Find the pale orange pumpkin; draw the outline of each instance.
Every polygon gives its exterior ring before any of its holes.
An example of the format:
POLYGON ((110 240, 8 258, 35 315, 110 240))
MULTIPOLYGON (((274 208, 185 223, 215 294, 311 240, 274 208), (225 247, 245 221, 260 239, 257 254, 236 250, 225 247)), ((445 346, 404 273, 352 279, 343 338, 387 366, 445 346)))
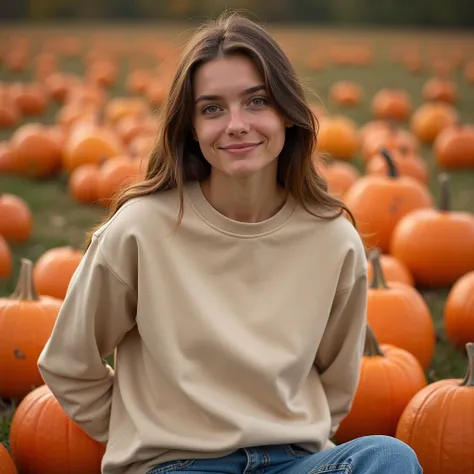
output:
POLYGON ((63 301, 48 297, 38 297, 33 282, 32 272, 33 268, 32 262, 26 259, 22 259, 19 279, 15 292, 8 298, 0 298, 0 397, 20 399, 35 387, 39 386, 44 383, 37 367, 37 360, 51 334, 56 318, 63 301))
POLYGON ((444 313, 443 318, 445 331, 448 338, 451 343, 459 348, 464 348, 467 343, 474 340, 474 269, 459 278, 454 284, 450 290, 444 306, 444 313))
POLYGON ((68 246, 62 247, 55 247, 48 250, 39 257, 34 266, 33 276, 34 284, 39 295, 51 296, 58 299, 64 299, 71 279, 74 273, 82 259, 83 252, 68 246))
POLYGON ((342 107, 353 107, 357 105, 361 102, 363 95, 363 91, 361 86, 355 82, 345 80, 347 81, 338 81, 332 84, 329 91, 329 95, 330 99, 338 105, 342 107))
POLYGON ((410 446, 415 452, 421 465, 424 474, 449 474, 474 473, 473 437, 474 417, 474 343, 467 343, 466 348, 468 356, 468 367, 466 376, 464 380, 452 378, 437 381, 430 384, 417 393, 408 404, 401 416, 397 428, 396 437, 410 446))
POLYGON ((323 160, 316 157, 313 161, 319 174, 325 178, 328 184, 328 188, 329 192, 340 199, 342 199, 347 191, 360 177, 360 173, 355 166, 349 163, 333 160, 323 160))
POLYGON ((390 344, 379 344, 375 335, 368 325, 366 335, 364 353, 360 370, 360 377, 357 389, 350 411, 341 423, 335 435, 336 442, 343 443, 363 436, 374 435, 394 436, 400 416, 410 400, 416 393, 427 385, 427 381, 420 363, 410 352, 390 344))
POLYGON ((427 304, 422 296, 414 287, 398 282, 393 281, 389 283, 386 282, 378 257, 378 252, 374 251, 370 256, 373 267, 373 278, 368 292, 367 311, 367 321, 380 343, 385 344, 391 344, 409 352, 417 358, 424 370, 428 369, 434 356, 436 337, 434 324, 427 304))
POLYGON ((458 87, 456 83, 448 79, 441 78, 437 77, 432 77, 425 82, 422 88, 422 96, 425 101, 438 101, 445 102, 450 104, 454 104, 458 101, 459 97, 458 87))
POLYGON ((42 385, 29 393, 21 402, 14 413, 10 430, 10 444, 12 456, 21 474, 101 474, 101 463, 105 450, 105 445, 94 440, 66 415, 47 385, 42 385))

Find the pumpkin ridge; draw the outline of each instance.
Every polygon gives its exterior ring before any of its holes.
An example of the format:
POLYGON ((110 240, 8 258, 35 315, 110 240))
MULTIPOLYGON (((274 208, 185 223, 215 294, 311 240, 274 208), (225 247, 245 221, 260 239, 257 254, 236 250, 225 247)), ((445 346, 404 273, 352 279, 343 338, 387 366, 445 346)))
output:
MULTIPOLYGON (((442 404, 443 406, 446 405, 450 408, 453 399, 456 393, 457 389, 456 387, 449 387, 444 393, 442 404), (449 401, 446 400, 449 399, 449 401)), ((440 446, 444 446, 444 441, 443 439, 446 432, 446 426, 448 418, 449 413, 449 409, 443 411, 444 412, 441 424, 441 431, 440 446)), ((445 471, 443 464, 443 451, 441 448, 439 451, 439 457, 437 465, 439 466, 441 473, 445 471)))

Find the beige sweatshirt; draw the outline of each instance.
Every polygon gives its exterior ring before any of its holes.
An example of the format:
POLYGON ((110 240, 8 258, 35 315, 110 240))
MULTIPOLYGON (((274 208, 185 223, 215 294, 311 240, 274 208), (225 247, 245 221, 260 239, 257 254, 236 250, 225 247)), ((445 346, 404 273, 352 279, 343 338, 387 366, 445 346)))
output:
POLYGON ((344 216, 332 221, 318 219, 303 210, 291 197, 274 217, 258 223, 235 222, 216 211, 206 199, 198 182, 186 184, 184 217, 178 234, 170 233, 178 215, 178 192, 174 190, 130 201, 97 232, 71 282, 56 324, 38 363, 42 375, 66 413, 92 437, 108 444, 101 469, 104 474, 143 474, 156 465, 169 460, 223 456, 245 446, 287 443, 296 443, 314 452, 331 447, 330 438, 349 409, 357 386, 366 324, 367 269, 363 245, 351 223, 344 216), (115 371, 103 360, 115 350, 115 371))

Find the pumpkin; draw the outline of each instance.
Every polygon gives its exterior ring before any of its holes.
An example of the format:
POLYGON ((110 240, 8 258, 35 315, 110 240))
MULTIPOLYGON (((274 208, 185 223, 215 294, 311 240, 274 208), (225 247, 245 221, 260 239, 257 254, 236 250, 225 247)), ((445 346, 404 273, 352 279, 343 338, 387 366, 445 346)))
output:
POLYGON ((123 157, 117 157, 104 163, 99 169, 97 181, 97 190, 98 202, 105 207, 109 206, 113 197, 119 192, 129 185, 139 180, 142 175, 141 165, 141 161, 139 157, 121 156, 123 157))
POLYGON ((112 129, 108 127, 91 123, 87 123, 81 126, 77 126, 73 128, 65 144, 64 159, 64 168, 70 172, 82 164, 91 163, 98 163, 105 158, 108 159, 117 156, 122 155, 124 151, 124 145, 118 134, 112 129))
POLYGON ((430 384, 417 393, 408 404, 401 416, 397 428, 396 437, 411 447, 415 452, 421 465, 424 474, 449 474, 470 473, 474 472, 474 440, 473 436, 474 418, 474 343, 467 343, 466 347, 468 358, 468 367, 466 376, 464 380, 451 378, 437 381, 430 384))
POLYGON ((96 202, 98 198, 97 189, 98 174, 100 165, 92 164, 84 164, 74 169, 69 176, 68 187, 69 192, 77 202, 85 204, 91 204, 96 202))
POLYGON ((436 138, 433 145, 433 149, 438 167, 448 170, 461 169, 474 169, 474 125, 465 125, 457 124, 443 129, 436 138))
POLYGON ((101 474, 101 461, 105 452, 105 445, 94 440, 69 418, 63 410, 50 390, 45 384, 31 391, 21 402, 14 413, 10 430, 10 444, 12 456, 21 474, 101 474))
POLYGON ((30 83, 18 83, 13 83, 10 89, 11 95, 16 105, 24 116, 39 116, 44 114, 48 105, 49 98, 47 90, 43 84, 34 82, 30 83))
POLYGON ((439 101, 446 102, 452 104, 456 103, 458 100, 458 88, 455 82, 437 77, 433 77, 426 81, 422 88, 422 94, 423 100, 428 101, 439 101))
POLYGON ((12 128, 18 125, 20 121, 21 117, 21 111, 17 104, 8 92, 0 94, 0 128, 12 128))
POLYGON ((332 194, 340 199, 342 199, 347 190, 359 179, 360 174, 356 167, 346 162, 326 160, 315 158, 313 161, 319 174, 325 178, 328 184, 328 191, 332 194))
POLYGON ((5 141, 0 143, 0 174, 12 172, 14 171, 13 164, 13 155, 10 143, 5 141))
POLYGON ((57 132, 52 131, 50 127, 45 126, 39 123, 28 123, 18 128, 12 136, 10 141, 13 155, 13 166, 15 171, 28 177, 41 178, 50 176, 58 171, 61 167, 62 154, 61 143, 57 136, 57 132))
POLYGON ((71 279, 75 271, 82 259, 83 252, 75 249, 69 246, 52 248, 43 253, 35 263, 33 273, 34 284, 39 295, 51 296, 58 299, 64 299, 71 279))
POLYGON ((414 209, 433 207, 433 200, 427 187, 410 177, 401 177, 388 151, 382 150, 383 155, 387 161, 389 172, 388 176, 368 175, 361 177, 347 192, 344 197, 344 201, 355 217, 361 235, 366 245, 370 247, 380 247, 384 253, 388 253, 393 230, 400 219, 414 209))
POLYGON ((388 119, 400 121, 404 121, 407 120, 411 113, 413 107, 411 98, 407 91, 403 89, 385 88, 380 90, 373 96, 371 105, 372 107, 372 114, 377 119, 388 119))
POLYGON ((33 221, 32 213, 27 203, 20 197, 13 194, 4 193, 6 194, 0 194, 0 215, 3 217, 0 220, 0 234, 7 240, 16 243, 22 243, 27 241, 32 233, 33 221))
POLYGON ((352 107, 358 105, 361 101, 363 95, 362 91, 362 87, 358 84, 352 81, 336 81, 330 88, 329 92, 329 96, 332 101, 338 105, 342 107, 352 107))
POLYGON ((459 348, 464 348, 467 343, 474 340, 474 269, 461 277, 455 283, 450 290, 447 297, 444 308, 444 326, 446 334, 450 342, 459 348))
POLYGON ((18 474, 16 468, 10 455, 6 448, 0 442, 0 474, 18 474))
POLYGON ((19 279, 15 292, 9 298, 0 298, 0 397, 9 398, 22 398, 35 387, 44 383, 37 367, 37 360, 51 333, 62 302, 56 299, 48 297, 39 297, 34 286, 32 273, 33 269, 32 262, 22 258, 19 279))
POLYGON ((369 254, 373 268, 373 278, 368 291, 367 312, 367 320, 381 344, 391 344, 409 352, 417 358, 424 370, 429 367, 434 355, 436 340, 435 327, 427 304, 420 293, 414 287, 395 281, 387 283, 380 264, 378 251, 374 251, 369 254))
POLYGON ((364 163, 368 163, 373 156, 379 154, 381 149, 386 149, 391 152, 397 150, 403 149, 407 151, 407 153, 417 154, 420 149, 419 140, 410 132, 393 125, 388 128, 378 130, 368 136, 361 147, 361 152, 364 163))
POLYGON ((357 389, 350 411, 341 423, 335 435, 336 442, 343 443, 363 436, 374 435, 394 436, 400 416, 410 400, 418 391, 425 387, 427 383, 422 367, 416 358, 409 352, 389 344, 383 344, 379 346, 377 339, 371 328, 367 327, 364 351, 360 371, 360 377, 357 389))
POLYGON ((13 260, 11 251, 7 242, 4 237, 0 233, 0 279, 9 277, 11 275, 13 268, 13 260))
POLYGON ((413 133, 422 141, 426 143, 431 144, 442 130, 457 123, 460 117, 458 112, 452 105, 441 102, 428 102, 418 107, 411 116, 410 123, 410 127, 413 133))
MULTIPOLYGON (((404 264, 390 254, 381 254, 379 249, 374 249, 378 254, 379 261, 383 272, 384 277, 387 282, 399 282, 404 283, 410 286, 414 286, 414 279, 409 270, 404 264)), ((373 266, 369 264, 367 268, 368 272, 368 281, 371 282, 373 278, 373 266)), ((368 263, 370 263, 370 252, 368 258, 368 263)))
POLYGON ((441 189, 441 196, 438 208, 416 210, 403 217, 397 224, 394 230, 390 246, 390 253, 404 263, 410 270, 417 285, 428 288, 447 287, 453 284, 467 272, 474 270, 474 215, 468 212, 454 211, 450 210, 449 187, 449 179, 447 173, 440 173, 439 178, 441 189))
POLYGON ((330 116, 325 116, 320 119, 320 126, 316 148, 318 152, 329 155, 334 158, 350 161, 354 157, 359 145, 359 140, 357 131, 357 127, 354 121, 348 117, 341 115, 330 116))
MULTIPOLYGON (((407 147, 398 147, 400 148, 391 150, 392 159, 399 172, 400 176, 410 176, 425 185, 429 185, 429 169, 427 164, 419 155, 412 153, 407 147)), ((366 166, 366 173, 370 175, 374 174, 381 175, 387 175, 388 171, 388 167, 387 160, 380 154, 374 154, 369 160, 366 166)))

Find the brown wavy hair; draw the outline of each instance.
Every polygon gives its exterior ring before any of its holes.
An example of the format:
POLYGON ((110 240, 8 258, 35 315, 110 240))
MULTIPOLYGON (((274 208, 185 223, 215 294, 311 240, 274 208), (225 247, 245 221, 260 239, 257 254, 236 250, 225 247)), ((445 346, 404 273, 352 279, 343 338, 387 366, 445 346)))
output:
POLYGON ((306 100, 303 88, 289 60, 277 42, 259 25, 238 12, 226 11, 215 20, 208 21, 198 28, 185 47, 180 57, 167 99, 161 111, 161 125, 155 147, 151 154, 144 179, 121 191, 110 204, 108 218, 90 233, 87 246, 91 243, 92 233, 110 219, 125 203, 131 199, 177 188, 180 201, 176 229, 181 222, 183 214, 183 186, 186 181, 202 181, 209 176, 211 169, 193 136, 192 118, 194 113, 193 78, 198 67, 209 61, 238 54, 246 56, 252 60, 261 74, 270 100, 283 116, 294 125, 286 129, 285 143, 278 159, 277 179, 286 192, 291 194, 306 211, 319 218, 333 219, 346 212, 355 226, 354 217, 344 203, 328 193, 327 181, 315 170, 312 160, 315 150, 319 124, 306 100), (315 213, 310 207, 321 209, 321 214, 315 213))

